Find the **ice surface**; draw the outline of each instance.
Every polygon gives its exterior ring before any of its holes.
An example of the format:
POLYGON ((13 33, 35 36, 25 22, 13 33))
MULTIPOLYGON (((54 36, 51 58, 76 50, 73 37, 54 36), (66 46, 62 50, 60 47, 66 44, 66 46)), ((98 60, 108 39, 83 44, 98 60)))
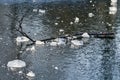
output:
POLYGON ((72 40, 71 43, 76 46, 80 46, 83 45, 83 41, 76 40, 72 40))

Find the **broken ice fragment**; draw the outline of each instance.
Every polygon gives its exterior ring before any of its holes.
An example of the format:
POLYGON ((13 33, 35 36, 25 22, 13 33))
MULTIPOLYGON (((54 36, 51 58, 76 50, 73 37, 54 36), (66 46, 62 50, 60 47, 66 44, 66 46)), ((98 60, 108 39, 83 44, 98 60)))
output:
POLYGON ((83 37, 89 38, 91 36, 89 34, 85 32, 85 33, 82 34, 82 38, 83 37))
POLYGON ((41 41, 36 41, 35 44, 38 45, 44 45, 45 43, 41 41))
POLYGON ((77 17, 76 17, 74 22, 77 23, 79 22, 79 18, 77 17))
POLYGON ((24 36, 20 36, 16 38, 16 42, 28 42, 30 40, 26 37, 24 36))
POLYGON ((56 70, 58 70, 58 67, 55 67, 56 70))
POLYGON ((31 71, 26 74, 28 77, 35 77, 35 73, 34 73, 31 71))
POLYGON ((89 13, 88 15, 89 17, 93 17, 95 15, 93 13, 89 13))
POLYGON ((9 61, 7 65, 7 67, 12 68, 22 68, 26 66, 26 63, 24 61, 20 60, 12 60, 14 61, 9 61))
POLYGON ((76 40, 72 40, 71 43, 76 46, 80 46, 83 45, 83 41, 76 40))
POLYGON ((56 27, 58 24, 59 23, 55 23, 56 27))
POLYGON ((46 11, 41 9, 39 9, 39 13, 44 14, 45 14, 46 11))
POLYGON ((33 9, 33 12, 37 12, 39 10, 37 9, 33 9))
POLYGON ((59 29, 59 32, 64 32, 64 30, 63 29, 59 29))
POLYGON ((57 46, 57 42, 54 41, 49 44, 52 46, 57 46))

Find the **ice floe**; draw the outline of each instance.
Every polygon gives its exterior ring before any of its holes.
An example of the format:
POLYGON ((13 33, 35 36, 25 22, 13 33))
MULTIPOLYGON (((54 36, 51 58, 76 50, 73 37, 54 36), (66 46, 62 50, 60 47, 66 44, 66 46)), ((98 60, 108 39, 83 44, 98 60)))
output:
POLYGON ((26 67, 26 63, 24 61, 20 60, 12 60, 14 61, 9 61, 7 65, 7 67, 11 68, 9 69, 17 68, 21 68, 26 67))

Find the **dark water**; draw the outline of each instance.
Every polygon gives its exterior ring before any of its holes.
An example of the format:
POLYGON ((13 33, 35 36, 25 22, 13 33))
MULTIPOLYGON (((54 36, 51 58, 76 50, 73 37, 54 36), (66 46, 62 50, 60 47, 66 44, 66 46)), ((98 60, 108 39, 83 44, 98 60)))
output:
POLYGON ((0 57, 0 80, 30 80, 26 78, 26 74, 27 72, 32 70, 36 75, 34 79, 32 80, 119 80, 120 78, 120 57, 119 50, 120 44, 119 46, 120 41, 119 40, 120 36, 119 31, 120 33, 120 14, 119 16, 120 10, 119 11, 120 6, 118 1, 118 10, 117 14, 113 15, 110 15, 109 12, 110 2, 104 1, 98 1, 94 0, 92 3, 86 2, 82 3, 57 3, 41 4, 39 5, 23 3, 24 4, 4 5, 0 5, 0 52, 1 56, 0 57), (16 30, 15 32, 15 26, 16 28, 18 24, 17 21, 24 14, 26 14, 22 24, 23 28, 23 29, 29 36, 35 40, 40 40, 52 37, 56 37, 62 35, 68 34, 72 34, 78 32, 102 32, 100 31, 107 32, 115 32, 115 39, 110 39, 90 38, 88 42, 79 48, 75 49, 70 47, 70 45, 55 47, 50 46, 46 45, 42 46, 35 46, 36 50, 34 51, 25 51, 19 56, 20 58, 21 59, 27 63, 27 67, 23 70, 23 74, 19 74, 18 72, 13 72, 8 70, 6 66, 8 61, 16 59, 17 55, 20 51, 21 47, 16 45, 15 38, 20 35, 16 30), (46 14, 41 14, 38 12, 33 12, 34 8, 46 10, 46 14), (74 21, 76 17, 79 17, 79 23, 71 24, 69 23, 74 22, 74 21), (94 15, 92 18, 88 16, 89 13, 93 13, 94 15), (64 29, 64 33, 60 33, 59 31, 60 29, 64 29), (8 14, 12 15, 13 17, 8 16, 8 14), (57 23, 59 25, 54 25, 57 23))

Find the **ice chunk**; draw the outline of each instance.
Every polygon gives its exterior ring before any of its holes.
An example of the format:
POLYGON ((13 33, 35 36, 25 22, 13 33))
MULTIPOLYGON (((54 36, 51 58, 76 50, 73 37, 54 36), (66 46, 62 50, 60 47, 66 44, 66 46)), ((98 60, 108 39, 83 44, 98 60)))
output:
POLYGON ((83 45, 83 41, 76 40, 72 40, 71 43, 76 46, 80 46, 83 45))
POLYGON ((54 41, 49 44, 52 46, 57 46, 57 42, 54 41))
POLYGON ((39 9, 39 13, 44 14, 45 14, 46 11, 41 9, 39 9))
POLYGON ((117 0, 110 0, 112 1, 110 2, 117 3, 117 0))
POLYGON ((39 10, 37 9, 33 9, 33 12, 37 12, 39 10))
POLYGON ((74 24, 72 23, 74 22, 70 22, 70 25, 74 24))
POLYGON ((16 42, 28 42, 30 40, 26 37, 24 36, 20 36, 16 38, 16 42))
POLYGON ((59 32, 64 32, 64 30, 63 29, 59 29, 59 32))
POLYGON ((55 25, 57 26, 58 24, 56 21, 55 25))
POLYGON ((88 15, 89 17, 93 17, 95 15, 93 13, 89 13, 88 15))
POLYGON ((66 40, 62 38, 57 38, 57 45, 65 45, 66 44, 66 40))
POLYGON ((28 77, 35 77, 35 73, 34 73, 31 71, 26 74, 28 77))
POLYGON ((14 61, 9 61, 7 65, 7 67, 14 68, 22 68, 26 66, 26 63, 24 61, 20 60, 12 60, 14 61))
POLYGON ((33 46, 31 47, 26 49, 26 51, 35 51, 35 46, 33 46))
POLYGON ((58 67, 55 67, 56 70, 58 70, 58 67))
POLYGON ((85 33, 82 34, 82 38, 83 37, 89 38, 91 36, 89 34, 85 32, 85 33))
POLYGON ((117 13, 117 7, 113 6, 114 7, 109 7, 109 14, 113 14, 113 15, 117 13))
POLYGON ((79 18, 77 17, 76 17, 74 22, 77 23, 79 22, 79 18))
POLYGON ((38 45, 44 45, 45 43, 41 41, 36 41, 35 44, 38 45))

